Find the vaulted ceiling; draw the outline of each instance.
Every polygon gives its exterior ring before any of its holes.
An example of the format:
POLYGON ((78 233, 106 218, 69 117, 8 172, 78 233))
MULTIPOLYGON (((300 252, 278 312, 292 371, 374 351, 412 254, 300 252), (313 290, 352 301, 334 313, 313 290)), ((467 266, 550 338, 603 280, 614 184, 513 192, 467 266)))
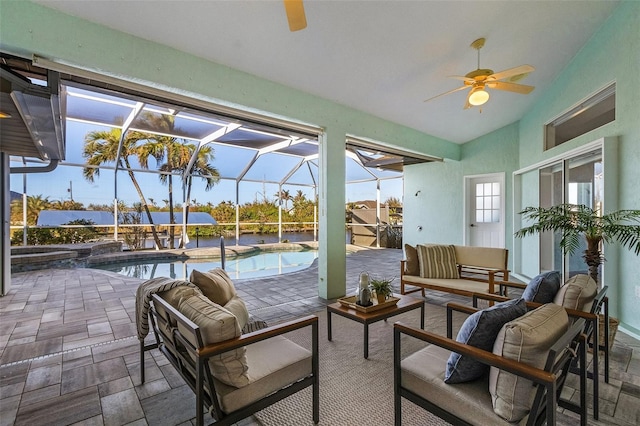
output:
POLYGON ((341 1, 308 0, 304 2, 308 25, 305 30, 289 32, 282 0, 250 1, 138 1, 108 0, 81 1, 35 0, 63 12, 184 51, 381 117, 456 143, 463 143, 520 119, 603 23, 617 5, 617 1, 341 1), (480 67, 499 71, 524 64, 531 64, 536 70, 520 82, 537 87, 529 96, 494 90, 488 103, 481 108, 463 109, 467 91, 463 90, 425 103, 426 99, 460 86, 463 82, 447 77, 453 75, 463 75, 478 68, 477 52, 469 45, 479 37, 486 37, 485 47, 481 49, 480 67))

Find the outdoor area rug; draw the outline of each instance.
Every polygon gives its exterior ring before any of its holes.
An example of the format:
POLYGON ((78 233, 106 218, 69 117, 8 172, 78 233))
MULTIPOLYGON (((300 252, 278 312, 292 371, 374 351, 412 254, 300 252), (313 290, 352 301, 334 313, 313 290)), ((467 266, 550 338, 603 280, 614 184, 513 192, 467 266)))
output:
MULTIPOLYGON (((390 318, 387 322, 382 321, 369 325, 369 359, 363 359, 363 325, 336 315, 332 315, 333 330, 331 343, 327 339, 326 311, 319 312, 320 390, 320 425, 363 426, 381 426, 394 424, 393 400, 393 322, 400 321, 419 328, 419 309, 390 318)), ((256 417, 265 426, 312 425, 311 389, 307 388, 257 413, 256 417)), ((403 398, 402 403, 402 417, 404 425, 448 425, 448 423, 403 398)), ((442 335, 446 334, 446 311, 444 307, 427 304, 425 308, 425 329, 442 335)), ((424 343, 403 335, 403 358, 423 347, 424 343)), ((310 331, 290 333, 287 337, 310 349, 310 331)), ((458 329, 464 318, 454 323, 454 330, 458 329)))

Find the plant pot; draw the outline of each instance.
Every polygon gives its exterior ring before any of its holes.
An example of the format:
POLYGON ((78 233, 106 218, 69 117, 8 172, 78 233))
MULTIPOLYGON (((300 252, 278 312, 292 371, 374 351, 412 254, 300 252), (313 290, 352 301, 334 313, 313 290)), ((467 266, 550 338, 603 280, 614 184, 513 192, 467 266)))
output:
MULTIPOLYGON (((608 348, 611 349, 612 348, 619 324, 619 320, 613 317, 609 317, 609 325, 608 323, 609 331, 608 348)), ((605 329, 605 320, 604 315, 598 314, 599 318, 598 325, 598 336, 600 351, 604 350, 605 342, 605 337, 604 333, 605 329)), ((589 345, 588 352, 592 353, 593 349, 592 345, 589 345)))
POLYGON ((387 297, 385 296, 387 295, 376 295, 377 300, 378 304, 381 304, 385 302, 387 297))

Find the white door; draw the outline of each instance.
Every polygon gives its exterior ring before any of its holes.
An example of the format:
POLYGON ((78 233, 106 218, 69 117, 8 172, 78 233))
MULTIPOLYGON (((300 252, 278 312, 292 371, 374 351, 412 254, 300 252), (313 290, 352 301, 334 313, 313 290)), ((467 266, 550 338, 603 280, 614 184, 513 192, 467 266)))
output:
POLYGON ((504 248, 505 236, 505 230, 504 219, 505 215, 504 186, 504 173, 488 175, 465 177, 466 186, 465 187, 467 196, 465 217, 466 225, 465 241, 467 245, 476 246, 504 248))

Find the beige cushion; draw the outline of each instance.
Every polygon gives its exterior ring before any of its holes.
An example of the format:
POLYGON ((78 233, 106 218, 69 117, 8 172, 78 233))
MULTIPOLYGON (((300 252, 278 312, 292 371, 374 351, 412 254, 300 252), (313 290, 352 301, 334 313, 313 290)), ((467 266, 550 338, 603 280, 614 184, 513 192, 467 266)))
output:
POLYGON ((281 336, 276 336, 247 346, 246 357, 250 367, 249 374, 250 384, 241 388, 237 388, 218 383, 215 384, 222 410, 227 413, 237 410, 311 374, 312 370, 312 353, 306 349, 281 336))
POLYGON ((420 267, 420 276, 426 278, 434 278, 455 279, 459 278, 454 247, 451 245, 418 245, 416 248, 418 255, 420 267))
POLYGON ((179 286, 163 292, 157 294, 166 301, 172 306, 177 309, 179 308, 179 305, 182 299, 188 298, 192 296, 202 294, 199 288, 197 288, 186 286, 179 286))
POLYGON ((223 269, 218 268, 205 272, 194 270, 191 272, 189 280, 201 289, 204 295, 212 301, 222 306, 226 305, 236 294, 235 288, 231 280, 223 269))
POLYGON ((592 303, 597 293, 598 288, 596 283, 589 275, 579 274, 568 279, 565 284, 561 286, 554 299, 554 303, 562 306, 566 308, 589 312, 591 309, 592 303))
MULTIPOLYGON (((202 294, 200 290, 196 287, 184 286, 178 286, 166 291, 158 293, 159 296, 176 309, 179 309, 179 305, 182 300, 192 296, 202 294)), ((171 320, 167 313, 165 311, 162 305, 158 304, 153 306, 157 313, 164 321, 157 320, 157 324, 164 337, 169 339, 173 344, 173 337, 172 328, 176 326, 175 321, 170 322, 171 320)))
POLYGON ((419 261, 417 252, 416 247, 406 244, 404 245, 406 259, 405 266, 405 274, 417 276, 420 275, 419 261))
POLYGON ((249 321, 249 315, 248 311, 244 302, 240 297, 236 295, 223 307, 231 312, 237 319, 238 322, 241 329, 242 330, 249 321))
MULTIPOLYGON (((505 324, 499 333, 494 345, 492 353, 539 368, 544 368, 549 349, 566 331, 569 326, 569 318, 564 308, 556 304, 549 303, 529 312, 521 317, 505 324)), ((494 412, 508 421, 515 422, 526 416, 534 398, 536 388, 532 386, 531 381, 491 366, 490 373, 489 390, 491 394, 494 412)))
POLYGON ((499 269, 506 270, 508 261, 508 250, 503 248, 482 247, 470 246, 466 246, 454 245, 457 264, 475 266, 493 269, 499 269))
MULTIPOLYGON (((181 313, 200 327, 200 331, 205 345, 228 340, 241 335, 241 328, 235 316, 225 308, 213 302, 203 295, 196 295, 183 300, 178 307, 181 313)), ((249 381, 247 370, 246 349, 242 347, 210 358, 209 363, 213 375, 220 381, 235 387, 245 386, 249 381)))
MULTIPOLYGON (((492 406, 491 396, 488 391, 488 374, 478 380, 452 385, 444 383, 445 366, 451 352, 435 345, 430 345, 416 352, 401 361, 401 378, 402 386, 434 404, 444 410, 453 413, 470 424, 485 425, 514 425, 496 415, 492 406)), ((520 423, 525 424, 526 420, 520 423)))

